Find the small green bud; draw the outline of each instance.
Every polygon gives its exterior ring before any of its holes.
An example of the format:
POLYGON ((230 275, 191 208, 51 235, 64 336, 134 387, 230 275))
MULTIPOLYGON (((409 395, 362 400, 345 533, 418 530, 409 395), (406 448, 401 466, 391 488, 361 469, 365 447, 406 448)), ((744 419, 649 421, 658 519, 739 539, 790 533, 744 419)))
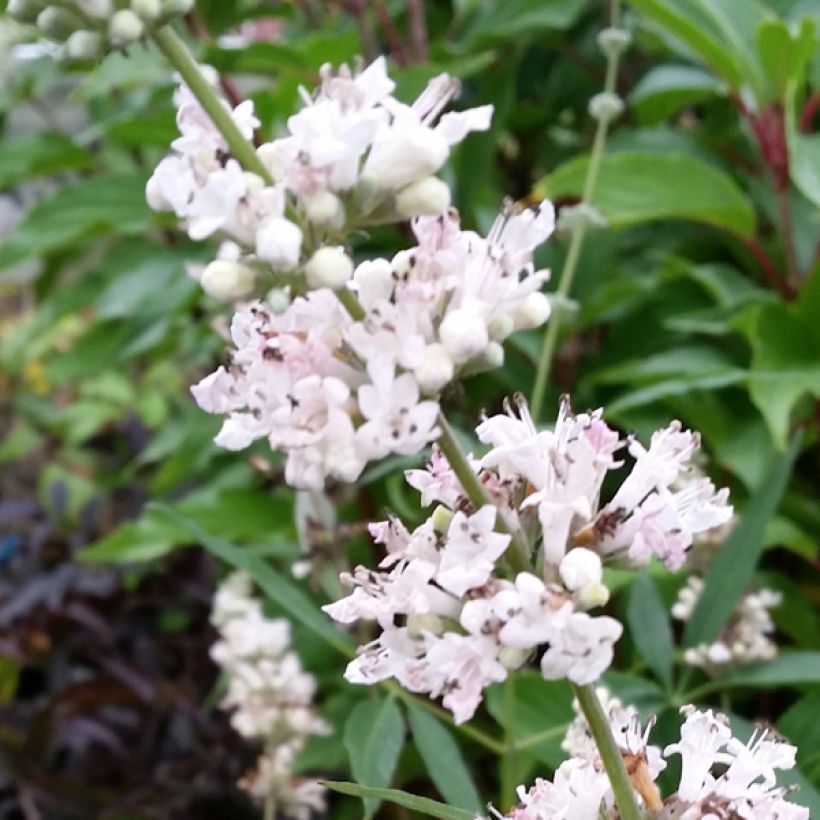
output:
POLYGON ((131 44, 140 38, 144 33, 145 27, 142 21, 135 12, 129 9, 123 9, 115 13, 112 17, 109 24, 109 37, 111 42, 114 47, 122 48, 131 44))
POLYGON ((47 36, 56 40, 65 40, 74 31, 82 26, 80 18, 68 11, 54 6, 50 6, 44 9, 36 18, 36 26, 47 36))
POLYGON ((631 34, 627 30, 619 28, 606 28, 599 33, 597 40, 599 48, 606 57, 613 59, 619 56, 627 49, 631 42, 631 34))
POLYGON ((131 0, 131 9, 144 21, 149 23, 159 18, 162 13, 162 5, 160 0, 131 0))
POLYGON ((72 60, 85 60, 97 58, 103 54, 103 43, 102 36, 97 32, 85 30, 77 30, 70 35, 66 41, 65 46, 67 59, 72 60))
POLYGON ((8 15, 19 22, 30 23, 35 23, 39 14, 46 8, 46 4, 45 0, 8 0, 6 11, 8 15))

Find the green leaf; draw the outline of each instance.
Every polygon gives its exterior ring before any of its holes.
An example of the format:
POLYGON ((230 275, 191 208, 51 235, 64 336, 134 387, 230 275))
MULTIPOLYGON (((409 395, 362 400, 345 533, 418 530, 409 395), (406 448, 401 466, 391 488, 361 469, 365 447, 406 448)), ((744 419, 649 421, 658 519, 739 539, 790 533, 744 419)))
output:
POLYGON ((5 139, 0 154, 0 192, 20 183, 37 177, 50 175, 66 171, 88 170, 94 166, 94 156, 87 150, 76 145, 67 137, 58 133, 51 132, 28 135, 11 139, 5 139))
POLYGON ((816 206, 820 206, 820 134, 805 134, 799 130, 797 122, 798 118, 799 84, 791 80, 787 85, 785 108, 786 133, 789 152, 789 168, 791 178, 797 188, 816 206))
POLYGON ((793 439, 787 451, 777 460, 749 501, 740 522, 717 552, 706 574, 704 586, 693 613, 684 630, 684 644, 689 647, 713 641, 729 617, 736 603, 749 584, 764 546, 763 538, 766 525, 775 512, 788 483, 794 461, 799 450, 802 436, 798 434, 793 439))
POLYGON ((791 81, 800 82, 815 48, 815 40, 814 21, 807 17, 801 19, 799 27, 794 34, 785 23, 778 19, 771 17, 761 21, 757 27, 756 36, 757 51, 762 66, 777 98, 782 100, 791 81))
POLYGON ((474 13, 460 35, 458 40, 471 45, 509 41, 521 36, 528 37, 536 36, 545 30, 566 30, 574 24, 585 7, 583 0, 507 0, 503 3, 476 3, 474 13))
POLYGON ((820 683, 820 651, 795 652, 791 651, 782 653, 771 660, 739 667, 727 674, 709 681, 688 694, 686 698, 698 699, 707 694, 729 688, 749 687, 756 688, 774 688, 778 687, 820 683))
POLYGON ((713 96, 724 91, 724 85, 713 75, 695 67, 679 65, 661 65, 653 68, 639 81, 629 96, 629 102, 642 124, 649 125, 659 124, 677 113, 683 108, 713 96))
POLYGON ((154 502, 147 506, 148 510, 185 529, 194 540, 219 558, 235 568, 247 571, 268 597, 293 618, 322 638, 333 648, 349 658, 353 653, 352 642, 349 636, 335 628, 320 611, 315 601, 300 587, 277 572, 258 555, 248 549, 238 547, 226 540, 214 537, 193 520, 182 515, 170 505, 154 502))
POLYGON ((367 787, 357 784, 334 781, 324 781, 324 785, 329 789, 343 794, 376 800, 384 800, 439 820, 474 820, 474 813, 451 807, 424 797, 420 797, 398 790, 392 789, 367 787))
MULTIPOLYGON (((521 671, 511 678, 513 689, 512 698, 513 710, 512 731, 520 748, 525 748, 540 760, 552 766, 558 766, 566 755, 560 747, 567 727, 574 717, 571 687, 564 681, 545 681, 537 671, 521 671)), ((503 727, 507 718, 504 688, 506 684, 491 686, 486 692, 487 707, 493 717, 503 727)))
POLYGON ((25 260, 71 246, 91 232, 116 232, 122 234, 142 234, 153 224, 154 218, 145 201, 144 191, 146 179, 144 175, 129 173, 89 179, 61 188, 50 198, 43 200, 33 207, 0 250, 0 269, 6 268, 25 260))
MULTIPOLYGON (((353 709, 346 723, 344 733, 344 744, 348 752, 353 776, 360 785, 376 788, 383 788, 389 785, 393 777, 401 750, 404 744, 405 724, 399 707, 393 698, 388 697, 375 700, 367 700, 360 703, 353 709)), ((379 805, 381 799, 372 796, 363 796, 366 817, 372 817, 379 805)))
POLYGON ((806 753, 816 750, 820 750, 820 721, 816 720, 820 712, 820 686, 807 694, 791 706, 780 718, 777 723, 778 730, 793 744, 806 753))
MULTIPOLYGON (((602 213, 613 227, 626 227, 664 219, 682 219, 702 222, 745 236, 751 235, 755 226, 755 216, 751 202, 729 176, 706 162, 688 155, 669 153, 622 152, 604 156, 592 202, 602 213)), ((581 195, 589 163, 589 157, 580 157, 560 166, 535 187, 539 196, 553 198, 581 195)))
POLYGON ((648 574, 642 573, 637 576, 630 589, 627 616, 631 637, 641 655, 660 681, 668 688, 670 687, 673 656, 673 642, 667 607, 663 604, 654 582, 648 574))
POLYGON ((482 809, 482 803, 464 759, 460 748, 449 731, 437 719, 421 708, 408 703, 408 715, 414 742, 431 778, 441 794, 450 804, 478 814, 482 809))
POLYGON ((740 59, 721 37, 711 21, 698 9, 696 0, 631 0, 631 5, 668 31, 672 36, 701 58, 707 65, 730 82, 735 89, 742 84, 743 74, 740 59))

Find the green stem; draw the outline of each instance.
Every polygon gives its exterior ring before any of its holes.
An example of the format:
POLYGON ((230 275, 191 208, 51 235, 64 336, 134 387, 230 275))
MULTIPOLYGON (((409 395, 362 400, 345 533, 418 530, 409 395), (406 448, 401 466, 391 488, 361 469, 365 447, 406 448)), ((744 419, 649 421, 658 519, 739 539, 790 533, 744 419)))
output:
MULTIPOLYGON (((460 447, 453 431, 443 412, 439 411, 437 423, 441 431, 437 443, 456 475, 469 500, 477 509, 493 503, 460 447)), ((515 548, 506 552, 505 557, 514 572, 531 571, 530 550, 525 534, 505 518, 503 511, 499 510, 499 521, 498 528, 511 536, 515 548)))
MULTIPOLYGON (((558 340, 561 322, 560 303, 569 295, 580 257, 586 233, 586 228, 579 226, 572 232, 571 243, 560 276, 557 290, 559 311, 552 315, 546 328, 531 399, 531 415, 536 422, 540 421, 551 365, 558 340)), ((582 203, 589 203, 594 193, 605 148, 609 125, 608 119, 600 119, 597 125, 582 193, 582 203)), ((604 89, 606 93, 615 93, 619 58, 616 54, 607 57, 607 63, 604 89)), ((611 11, 611 26, 616 27, 619 21, 619 0, 612 0, 611 11)))
POLYGON ((271 175, 259 159, 252 144, 242 135, 219 96, 206 79, 197 63, 184 43, 170 26, 165 26, 152 33, 154 40, 166 58, 178 72, 184 82, 191 90, 216 127, 225 139, 232 154, 244 169, 258 175, 269 185, 273 182, 271 175))
POLYGON ((610 726, 593 685, 580 686, 573 684, 573 689, 581 709, 587 721, 612 788, 621 820, 642 820, 642 814, 638 806, 633 788, 625 767, 622 756, 613 736, 610 726))
POLYGON ((360 321, 364 319, 366 315, 366 311, 359 302, 354 293, 346 288, 343 288, 335 292, 337 297, 343 306, 354 321, 360 321))
POLYGON ((516 751, 514 718, 515 712, 515 702, 514 679, 509 674, 503 686, 504 700, 504 753, 500 761, 500 774, 501 788, 500 801, 502 810, 510 810, 516 803, 517 756, 516 751))
POLYGON ((560 724, 562 725, 552 727, 546 730, 532 734, 515 742, 514 748, 519 751, 524 751, 547 741, 553 740, 564 737, 568 728, 569 724, 560 724))

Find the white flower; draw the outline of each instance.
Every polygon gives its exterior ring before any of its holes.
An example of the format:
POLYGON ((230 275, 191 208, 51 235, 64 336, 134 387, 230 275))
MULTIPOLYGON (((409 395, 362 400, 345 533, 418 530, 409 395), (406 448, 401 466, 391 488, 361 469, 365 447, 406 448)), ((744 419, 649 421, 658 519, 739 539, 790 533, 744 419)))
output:
POLYGON ((269 216, 261 222, 256 237, 256 252, 258 256, 268 262, 275 271, 289 271, 298 266, 303 238, 302 230, 293 222, 280 216, 269 216))
POLYGON ((569 551, 562 560, 559 566, 559 573, 564 584, 570 591, 576 591, 593 584, 600 584, 602 579, 602 563, 598 554, 588 549, 578 547, 569 551))
POLYGON ((585 613, 570 612, 565 608, 554 615, 553 630, 548 648, 541 660, 542 673, 546 679, 551 680, 566 678, 579 685, 594 683, 609 666, 613 658, 613 645, 621 636, 623 629, 620 623, 606 615, 594 618, 585 613))
POLYGON ((345 286, 353 273, 353 262, 341 246, 327 246, 317 249, 304 268, 307 283, 312 289, 327 288, 334 290, 339 290, 345 286))
POLYGON ((200 283, 204 291, 210 296, 221 301, 232 302, 247 297, 253 292, 256 281, 256 271, 249 266, 225 260, 215 260, 206 266, 201 275, 200 283))
POLYGON ((358 392, 359 408, 366 421, 356 432, 357 444, 366 459, 378 459, 392 452, 407 455, 418 452, 426 443, 434 439, 439 433, 435 425, 439 405, 432 401, 421 401, 418 385, 411 374, 405 373, 396 378, 392 367, 370 366, 371 384, 362 385, 358 392))
POLYGON ((460 511, 454 515, 447 532, 436 581, 440 586, 456 595, 462 595, 469 589, 480 586, 487 581, 493 570, 497 559, 503 554, 511 540, 509 535, 501 534, 494 531, 497 515, 496 508, 488 504, 470 516, 460 511))
POLYGON ((457 309, 447 313, 439 329, 439 333, 442 345, 454 362, 459 364, 467 361, 483 351, 489 343, 489 335, 487 325, 478 313, 467 309, 457 309))

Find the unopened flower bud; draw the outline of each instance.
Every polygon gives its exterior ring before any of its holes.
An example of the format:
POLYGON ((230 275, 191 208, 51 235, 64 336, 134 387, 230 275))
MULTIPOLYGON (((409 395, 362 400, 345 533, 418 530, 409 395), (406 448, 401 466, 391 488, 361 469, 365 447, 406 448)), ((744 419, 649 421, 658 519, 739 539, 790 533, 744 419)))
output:
POLYGON ((342 246, 327 246, 317 250, 306 264, 304 269, 307 283, 311 288, 329 288, 333 290, 339 290, 347 284, 353 272, 353 263, 342 246))
POLYGON ((560 211, 558 223, 559 229, 572 233, 578 230, 587 230, 606 227, 607 223, 606 219, 595 206, 585 202, 581 202, 575 205, 563 207, 560 211))
POLYGON ((491 340, 482 352, 480 358, 481 362, 486 369, 496 369, 502 366, 505 360, 505 354, 503 346, 498 342, 491 340))
POLYGON ((37 15, 36 22, 37 28, 50 38, 58 40, 64 40, 75 30, 83 25, 79 17, 67 10, 54 6, 49 6, 37 15))
POLYGON ((426 633, 430 633, 434 635, 440 635, 444 630, 444 625, 441 618, 434 613, 412 613, 407 616, 407 620, 406 624, 408 635, 415 638, 420 638, 426 633))
POLYGON ((427 176, 401 189, 396 195, 395 202, 396 212, 401 216, 408 219, 416 216, 441 214, 449 208, 450 202, 450 190, 448 185, 441 180, 434 176, 427 176))
POLYGON ((272 288, 266 295, 265 300, 275 315, 282 313, 291 305, 291 293, 289 287, 281 287, 277 288, 272 288))
POLYGON ((435 173, 445 162, 449 153, 449 147, 443 136, 435 130, 425 127, 408 127, 407 129, 391 128, 384 139, 375 141, 363 169, 363 179, 377 189, 396 191, 417 180, 435 173))
POLYGON ((445 533, 448 529, 454 515, 453 511, 442 505, 437 505, 433 512, 431 519, 435 531, 441 533, 445 533))
POLYGON ((259 257, 269 263, 275 271, 291 271, 298 265, 302 246, 302 231, 296 224, 282 217, 269 217, 262 222, 256 236, 256 252, 259 257))
POLYGON ((515 330, 523 330, 536 328, 542 326, 549 318, 551 311, 550 299, 543 292, 537 291, 528 295, 522 304, 515 309, 513 316, 515 330))
POLYGON ((568 551, 559 565, 559 573, 564 584, 569 591, 575 591, 592 584, 600 584, 602 577, 602 562, 597 553, 582 547, 576 547, 568 551))
POLYGON ((130 9, 123 9, 115 13, 111 18, 109 25, 109 37, 112 44, 116 47, 125 47, 131 44, 137 40, 144 34, 145 28, 143 22, 137 14, 130 9))
POLYGON ((606 122, 610 122, 620 116, 623 112, 624 108, 624 104, 621 98, 616 94, 609 92, 602 92, 592 97, 589 103, 588 109, 591 116, 598 121, 606 122))
POLYGON ((6 11, 8 15, 19 22, 30 23, 34 23, 37 19, 38 15, 43 11, 46 6, 45 0, 8 0, 6 11))
POLYGON ((488 327, 490 338, 495 341, 502 341, 508 337, 515 329, 513 314, 507 313, 494 318, 490 323, 488 327))
POLYGON ((597 39, 598 45, 603 54, 607 57, 613 59, 619 56, 627 49, 631 42, 631 36, 630 32, 624 29, 616 28, 606 28, 599 33, 597 39))
POLYGON ((310 222, 333 229, 339 229, 343 226, 345 219, 344 207, 339 197, 329 191, 320 191, 303 199, 305 214, 310 222))
POLYGON ((504 645, 501 647, 498 653, 498 660, 504 668, 510 671, 518 669, 525 664, 529 656, 531 651, 504 645))
POLYGON ((97 32, 85 30, 77 30, 70 35, 66 41, 66 56, 72 60, 84 60, 97 58, 103 54, 103 43, 102 36, 97 32))
POLYGON ((162 10, 162 6, 160 0, 131 0, 131 9, 143 20, 150 23, 160 17, 162 10))
POLYGON ((486 323, 478 314, 463 308, 459 308, 449 312, 445 317, 439 329, 439 334, 442 344, 455 363, 464 363, 481 352, 488 346, 489 336, 486 323))
POLYGON ((162 13, 164 17, 187 14, 193 8, 195 0, 162 0, 162 13))
POLYGON ((210 296, 222 302, 233 302, 246 297, 252 293, 256 282, 256 274, 253 268, 236 262, 223 260, 213 260, 202 272, 200 283, 204 291, 210 296))
POLYGON ((594 583, 582 588, 579 592, 577 598, 577 602, 580 608, 585 610, 603 606, 610 600, 610 591, 606 586, 600 583, 594 583))
POLYGON ((422 363, 414 370, 414 375, 422 392, 426 395, 435 395, 452 380, 454 373, 454 363, 448 352, 442 344, 432 343, 426 347, 422 363))
POLYGON ((75 2, 80 8, 84 15, 95 18, 100 20, 109 18, 114 10, 112 0, 81 0, 81 2, 75 2))

